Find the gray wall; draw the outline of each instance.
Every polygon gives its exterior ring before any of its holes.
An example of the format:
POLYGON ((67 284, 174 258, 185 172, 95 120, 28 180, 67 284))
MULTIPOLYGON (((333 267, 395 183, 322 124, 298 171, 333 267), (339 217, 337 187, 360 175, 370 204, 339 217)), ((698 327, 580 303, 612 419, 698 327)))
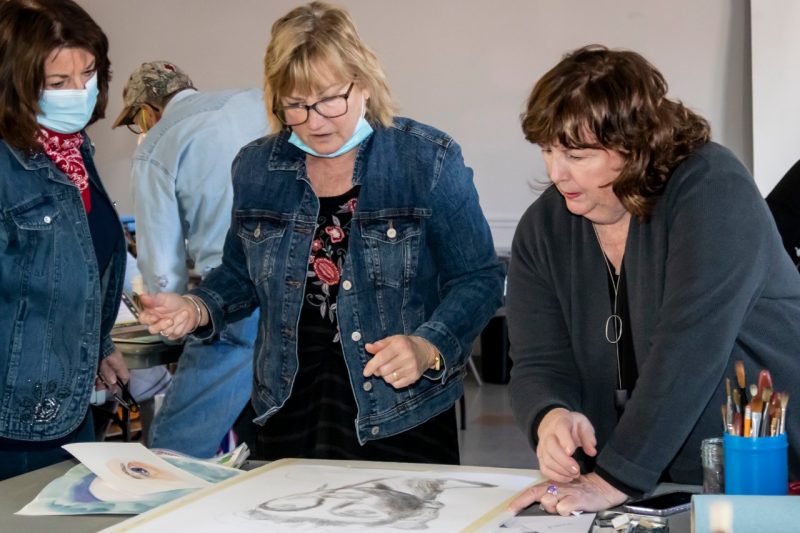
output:
POLYGON ((752 32, 753 158, 753 169, 762 194, 767 195, 778 181, 800 157, 800 128, 797 121, 800 116, 800 100, 797 95, 800 79, 797 53, 800 48, 800 33, 797 28, 800 23, 800 3, 796 0, 753 0, 751 8, 752 32))
MULTIPOLYGON (((522 138, 518 117, 532 84, 568 50, 593 42, 640 51, 664 73, 673 95, 711 120, 714 138, 732 149, 748 166, 752 166, 749 3, 745 0, 500 0, 340 0, 354 18, 364 40, 374 48, 381 59, 402 114, 433 125, 450 133, 462 146, 468 164, 473 167, 482 205, 492 226, 498 247, 508 247, 517 219, 538 194, 530 185, 546 178, 538 150, 522 138)), ((201 90, 261 86, 261 62, 273 20, 301 2, 284 0, 78 0, 107 32, 111 43, 111 57, 115 75, 107 119, 93 126, 90 132, 97 146, 97 163, 122 214, 133 210, 129 190, 129 160, 136 138, 125 129, 110 130, 111 121, 121 109, 121 90, 130 72, 144 60, 170 59, 186 70, 201 90)))

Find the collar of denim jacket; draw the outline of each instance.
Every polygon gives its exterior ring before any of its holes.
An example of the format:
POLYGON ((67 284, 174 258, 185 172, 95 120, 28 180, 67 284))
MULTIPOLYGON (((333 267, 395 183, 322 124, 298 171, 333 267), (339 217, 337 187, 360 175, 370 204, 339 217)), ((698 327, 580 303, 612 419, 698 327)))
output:
MULTIPOLYGON (((307 154, 297 147, 287 142, 292 131, 285 129, 275 135, 268 160, 268 171, 297 171, 304 167, 307 154)), ((376 130, 357 147, 357 152, 354 166, 353 181, 353 186, 362 185, 364 171, 368 154, 374 138, 382 128, 373 126, 376 130)), ((302 179, 298 173, 298 179, 302 179)))

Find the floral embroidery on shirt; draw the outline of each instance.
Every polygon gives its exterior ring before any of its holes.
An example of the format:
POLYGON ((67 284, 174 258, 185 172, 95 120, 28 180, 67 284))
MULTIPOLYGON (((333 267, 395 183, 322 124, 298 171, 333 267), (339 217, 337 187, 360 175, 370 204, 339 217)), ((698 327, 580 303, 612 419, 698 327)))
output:
POLYGON ((69 397, 70 393, 67 389, 59 389, 57 381, 52 380, 45 383, 37 382, 34 386, 33 397, 22 398, 20 402, 21 412, 21 419, 35 423, 49 422, 55 419, 59 413, 63 400, 69 397))
MULTIPOLYGON (((352 216, 357 204, 357 197, 353 196, 340 204, 334 213, 321 211, 317 221, 317 225, 309 259, 305 299, 307 305, 317 307, 322 318, 337 326, 336 313, 337 306, 336 299, 347 250, 347 246, 352 216)), ((338 326, 334 342, 339 342, 338 326)), ((357 190, 352 190, 350 194, 357 194, 357 190)))

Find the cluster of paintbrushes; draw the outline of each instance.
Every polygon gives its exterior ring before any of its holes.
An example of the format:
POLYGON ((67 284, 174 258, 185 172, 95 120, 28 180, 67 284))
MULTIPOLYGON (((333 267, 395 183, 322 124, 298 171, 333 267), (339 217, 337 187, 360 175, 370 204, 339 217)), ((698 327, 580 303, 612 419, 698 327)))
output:
POLYGON ((774 392, 771 375, 768 370, 760 370, 757 383, 746 386, 745 369, 742 361, 737 361, 735 365, 737 387, 732 385, 731 379, 726 377, 726 404, 721 407, 722 416, 726 432, 733 435, 755 438, 779 435, 785 432, 786 411, 789 398, 789 392, 774 392))

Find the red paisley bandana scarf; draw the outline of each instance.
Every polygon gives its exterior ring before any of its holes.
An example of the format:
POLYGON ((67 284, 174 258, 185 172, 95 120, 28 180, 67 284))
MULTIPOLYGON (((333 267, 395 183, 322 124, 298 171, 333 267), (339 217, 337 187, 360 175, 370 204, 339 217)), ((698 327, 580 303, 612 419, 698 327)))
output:
POLYGON ((65 134, 42 128, 41 132, 40 141, 47 155, 80 191, 84 207, 88 214, 91 210, 91 205, 88 175, 80 150, 83 140, 80 132, 65 134))

